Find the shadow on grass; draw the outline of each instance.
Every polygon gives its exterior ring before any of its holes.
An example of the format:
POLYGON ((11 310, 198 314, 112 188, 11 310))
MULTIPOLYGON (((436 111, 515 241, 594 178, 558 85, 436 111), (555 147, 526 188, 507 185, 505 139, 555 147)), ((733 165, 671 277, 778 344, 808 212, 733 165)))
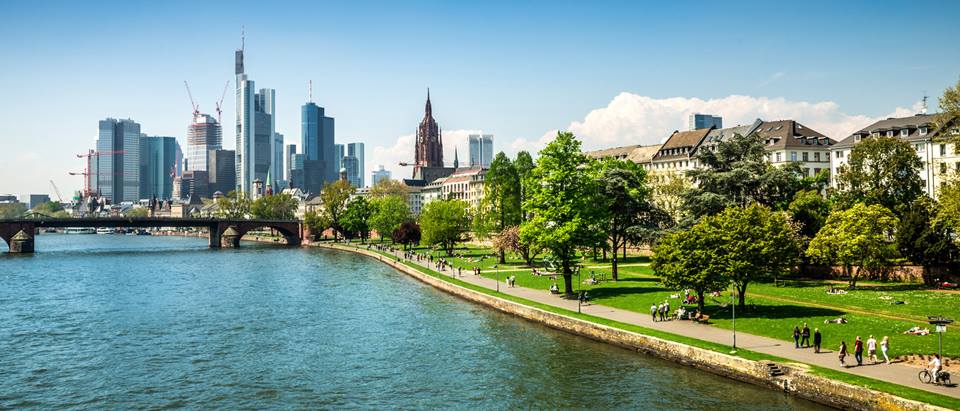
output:
POLYGON ((639 294, 643 294, 659 292, 663 292, 665 290, 660 287, 632 287, 628 286, 626 287, 605 287, 593 288, 588 290, 591 299, 597 299, 612 298, 626 295, 637 294, 640 298, 639 294))
MULTIPOLYGON (((847 314, 846 312, 827 308, 787 305, 758 306, 748 304, 745 310, 737 306, 736 315, 739 318, 749 318, 780 319, 795 318, 804 319, 814 317, 839 317, 847 314)), ((706 306, 705 311, 708 315, 720 317, 729 317, 731 314, 731 307, 706 306)))

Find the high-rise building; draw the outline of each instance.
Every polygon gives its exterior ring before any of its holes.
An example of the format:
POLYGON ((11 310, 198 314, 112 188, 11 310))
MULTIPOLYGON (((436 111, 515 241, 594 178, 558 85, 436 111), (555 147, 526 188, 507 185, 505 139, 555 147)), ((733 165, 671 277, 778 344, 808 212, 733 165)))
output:
POLYGON ((713 127, 718 129, 723 128, 722 123, 722 117, 708 114, 693 113, 689 115, 689 130, 703 129, 713 127))
POLYGON ((51 200, 48 194, 29 194, 29 208, 32 209, 44 203, 50 202, 51 200))
POLYGON ((218 150, 222 148, 222 128, 215 118, 209 115, 198 113, 194 115, 193 120, 188 128, 187 135, 186 166, 188 170, 203 171, 208 171, 208 155, 211 150, 218 150))
POLYGON ((416 135, 415 158, 415 168, 420 167, 443 167, 442 137, 441 135, 442 131, 432 116, 432 108, 429 89, 425 106, 425 115, 418 127, 416 135))
POLYGON ((493 157, 493 135, 489 134, 472 134, 468 136, 469 142, 469 167, 489 168, 493 157))
POLYGON ((209 189, 211 198, 218 191, 223 194, 227 194, 236 188, 236 172, 235 163, 236 155, 234 150, 211 150, 209 153, 209 189))
POLYGON ((140 124, 129 119, 123 120, 108 118, 99 122, 99 133, 96 145, 97 149, 101 154, 91 161, 90 188, 115 204, 126 201, 136 201, 140 199, 140 124))
POLYGON ((275 133, 273 141, 273 156, 271 168, 271 173, 273 188, 274 192, 278 193, 287 186, 285 179, 286 171, 284 167, 284 160, 285 156, 284 147, 284 136, 280 133, 275 133))
POLYGON ((380 165, 378 170, 372 171, 371 178, 371 185, 376 185, 379 181, 383 180, 387 180, 391 179, 391 172, 385 169, 383 165, 380 165))
POLYGON ((322 187, 325 182, 333 182, 338 178, 339 170, 336 166, 334 118, 326 116, 324 108, 312 102, 308 102, 301 107, 301 147, 304 158, 304 169, 311 169, 304 176, 305 187, 322 187), (318 162, 308 167, 307 164, 310 160, 318 162), (320 177, 320 181, 311 181, 318 177, 320 177))
MULTIPOLYGON (((146 136, 142 135, 140 139, 140 180, 139 185, 140 197, 147 198, 168 199, 173 198, 173 181, 175 176, 179 174, 178 165, 178 159, 179 145, 175 137, 146 136)), ((199 156, 205 159, 207 156, 199 156)))
POLYGON ((293 168, 293 160, 296 153, 296 145, 292 144, 285 145, 285 170, 284 179, 289 182, 293 182, 291 171, 293 168))
POLYGON ((346 147, 346 154, 343 158, 345 163, 341 167, 347 170, 348 181, 356 188, 361 188, 365 186, 365 181, 364 174, 365 170, 364 155, 364 143, 349 143, 346 147), (346 164, 347 158, 353 158, 350 162, 346 164))
POLYGON ((342 162, 343 157, 346 155, 345 148, 343 144, 335 144, 334 149, 335 169, 339 171, 343 167, 342 162))
POLYGON ((236 165, 237 189, 246 193, 252 193, 254 180, 265 181, 273 158, 275 126, 275 89, 261 89, 255 92, 255 82, 247 77, 244 70, 244 51, 242 46, 235 54, 236 94, 236 165))

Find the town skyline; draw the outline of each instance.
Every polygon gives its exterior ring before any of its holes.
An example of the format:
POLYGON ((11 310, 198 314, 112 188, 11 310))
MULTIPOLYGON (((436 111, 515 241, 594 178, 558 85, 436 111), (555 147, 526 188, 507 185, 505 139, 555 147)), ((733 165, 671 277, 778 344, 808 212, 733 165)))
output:
MULTIPOLYGON (((398 178, 410 173, 396 163, 413 160, 414 134, 428 86, 431 90, 435 116, 443 131, 444 157, 452 160, 455 146, 462 156, 467 151, 467 135, 481 132, 496 135, 495 151, 529 150, 533 155, 558 128, 572 131, 584 140, 584 149, 660 143, 674 130, 684 130, 688 112, 703 112, 722 116, 727 126, 749 123, 756 118, 771 120, 793 118, 837 140, 880 118, 917 113, 922 95, 929 95, 930 112, 934 112, 939 91, 956 81, 957 53, 945 53, 943 58, 912 58, 931 55, 936 49, 924 39, 957 37, 957 29, 937 22, 951 13, 931 13, 932 8, 956 8, 951 4, 912 6, 887 3, 862 11, 872 17, 927 18, 923 26, 897 33, 830 33, 840 41, 861 41, 862 47, 844 47, 848 56, 838 56, 839 47, 815 48, 825 38, 815 29, 838 25, 849 5, 782 6, 801 16, 824 12, 802 37, 762 31, 767 23, 753 21, 766 40, 751 36, 752 27, 715 27, 722 54, 707 46, 702 62, 669 50, 696 41, 703 29, 664 40, 657 48, 642 42, 634 49, 614 50, 596 42, 621 33, 640 39, 667 24, 660 21, 648 29, 596 29, 578 39, 573 33, 531 30, 519 21, 539 12, 534 6, 497 8, 513 12, 511 17, 463 6, 417 6, 405 11, 392 9, 371 18, 385 25, 360 33, 349 24, 357 18, 357 9, 333 8, 324 28, 280 29, 201 6, 194 11, 227 16, 200 30, 197 16, 188 13, 159 29, 156 24, 188 7, 176 4, 169 10, 142 10, 121 25, 89 31, 71 47, 62 41, 75 24, 66 17, 100 11, 109 16, 122 15, 123 5, 102 6, 85 11, 63 6, 52 10, 7 6, 14 20, 42 12, 51 14, 49 21, 31 24, 15 23, 0 30, 11 45, 0 52, 4 60, 24 63, 2 69, 16 98, 1 104, 11 120, 4 122, 2 149, 15 157, 2 171, 4 194, 51 193, 48 180, 54 180, 67 197, 82 186, 81 178, 66 175, 83 167, 77 155, 94 144, 97 121, 107 117, 130 118, 141 124, 146 135, 173 136, 183 145, 192 110, 181 81, 188 80, 202 112, 213 114, 213 105, 231 75, 233 49, 239 48, 241 26, 246 30, 247 71, 264 87, 277 89, 277 131, 286 136, 285 143, 300 145, 299 106, 308 101, 307 82, 313 80, 313 99, 337 119, 338 142, 363 141, 368 148, 365 176, 382 164, 398 178), (439 29, 452 29, 472 18, 485 18, 493 29, 486 38, 461 27, 448 39, 423 29, 389 38, 384 32, 404 26, 395 19, 403 13, 437 21, 439 29), (310 36, 336 39, 325 43, 335 64, 294 63, 310 36), (143 70, 131 70, 124 65, 102 66, 93 60, 105 44, 143 64, 143 70), (886 50, 903 56, 866 65, 844 63, 886 50), (726 60, 738 54, 777 49, 784 50, 732 65, 726 60), (53 121, 42 120, 52 112, 42 108, 52 100, 71 109, 53 121), (430 64, 414 54, 421 45, 444 59, 445 64, 430 64), (674 73, 669 72, 632 53, 676 62, 674 73), (484 57, 476 66, 461 63, 469 56, 458 50, 458 44, 469 45, 473 54, 484 57), (610 64, 591 63, 589 58, 560 58, 549 64, 546 57, 567 55, 572 50, 585 51, 585 56, 610 64), (833 63, 795 65, 794 51, 833 63), (537 46, 538 51, 523 56, 524 47, 537 46), (500 41, 513 36, 517 45, 500 41), (385 54, 391 44, 399 48, 385 54)), ((594 29, 607 18, 622 24, 616 5, 585 10, 561 7, 542 13, 559 19, 580 12, 583 23, 594 29)), ((671 7, 650 7, 645 16, 679 22, 691 18, 671 7)), ((718 18, 750 8, 747 2, 720 9, 714 5, 699 6, 718 18)), ((224 130, 224 149, 234 149, 233 129, 224 130)), ((234 98, 227 96, 223 109, 229 127, 234 98)), ((290 11, 268 13, 273 19, 298 19, 290 11)), ((642 10, 624 7, 634 17, 642 10)))

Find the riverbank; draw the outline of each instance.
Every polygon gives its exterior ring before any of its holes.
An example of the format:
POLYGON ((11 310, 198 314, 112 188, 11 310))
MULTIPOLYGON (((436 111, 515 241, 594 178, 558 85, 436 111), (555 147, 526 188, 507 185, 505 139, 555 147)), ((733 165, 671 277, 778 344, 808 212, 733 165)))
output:
POLYGON ((741 349, 734 355, 727 354, 729 346, 623 322, 591 314, 581 314, 563 307, 559 304, 547 304, 505 293, 495 292, 492 288, 442 274, 413 263, 399 260, 396 255, 339 244, 321 243, 316 246, 362 254, 379 260, 421 281, 462 298, 554 328, 643 352, 739 380, 784 391, 796 396, 839 408, 872 409, 957 409, 960 405, 960 399, 915 388, 888 383, 815 365, 805 364, 760 352, 741 349))

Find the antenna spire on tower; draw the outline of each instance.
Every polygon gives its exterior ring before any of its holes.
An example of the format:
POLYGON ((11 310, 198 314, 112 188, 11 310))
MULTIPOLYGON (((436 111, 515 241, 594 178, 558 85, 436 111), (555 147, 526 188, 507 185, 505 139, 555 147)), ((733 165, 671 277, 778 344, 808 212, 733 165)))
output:
POLYGON ((241 31, 241 51, 243 51, 245 46, 245 26, 242 26, 241 31))
POLYGON ((313 102, 312 95, 312 80, 308 80, 308 102, 313 102))

